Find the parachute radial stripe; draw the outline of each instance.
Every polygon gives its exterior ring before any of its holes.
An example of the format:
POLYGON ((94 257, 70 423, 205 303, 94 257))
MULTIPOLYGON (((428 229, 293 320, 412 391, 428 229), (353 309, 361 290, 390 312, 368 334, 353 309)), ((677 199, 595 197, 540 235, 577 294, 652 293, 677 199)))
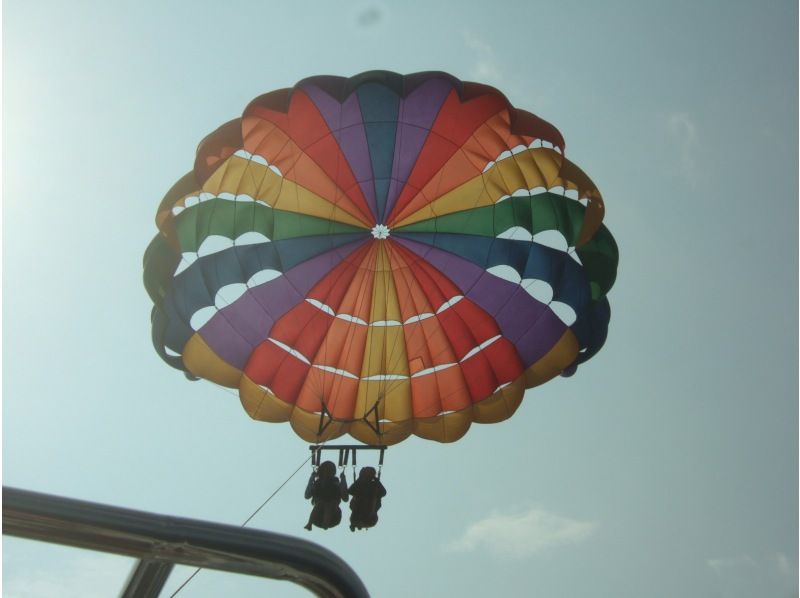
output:
MULTIPOLYGON (((286 172, 286 176, 277 173, 269 166, 234 155, 224 162, 203 185, 202 190, 213 195, 224 193, 249 196, 269 206, 287 211, 300 213, 322 218, 327 218, 350 225, 367 227, 369 222, 356 206, 349 202, 339 188, 322 173, 308 157, 301 154, 286 172), (316 173, 316 177, 296 181, 290 178, 297 168, 316 173), (328 201, 325 194, 333 198, 328 201)), ((182 206, 181 201, 174 205, 182 206)))
MULTIPOLYGON (((446 175, 450 170, 461 173, 470 168, 454 157, 455 163, 446 165, 440 177, 429 186, 421 189, 419 194, 409 202, 405 210, 397 214, 390 224, 397 228, 416 222, 466 209, 492 205, 519 189, 534 189, 538 187, 549 189, 556 187, 578 191, 579 197, 592 197, 598 193, 593 184, 585 175, 572 180, 563 176, 565 167, 573 166, 568 160, 550 148, 532 148, 492 164, 487 171, 472 169, 473 176, 466 180, 461 179, 459 186, 447 180, 446 175)), ((593 234, 594 228, 588 234, 593 234)))
POLYGON ((441 272, 448 272, 450 278, 461 290, 465 297, 471 300, 494 319, 503 335, 513 342, 523 363, 527 367, 543 356, 563 334, 567 326, 546 306, 525 292, 519 284, 505 280, 489 273, 483 268, 453 253, 443 251, 432 246, 399 238, 398 243, 411 250, 441 272), (522 337, 528 332, 533 332, 522 341, 522 337))
POLYGON ((266 340, 274 323, 295 305, 302 301, 314 283, 329 274, 330 269, 348 258, 349 254, 363 246, 363 242, 357 241, 320 254, 285 270, 282 276, 250 289, 238 301, 220 310, 198 331, 210 347, 223 359, 235 368, 243 370, 252 351, 256 345, 266 340), (239 332, 246 328, 248 333, 239 332))
POLYGON ((323 198, 328 198, 349 212, 360 217, 363 222, 371 220, 369 207, 358 186, 354 175, 334 136, 317 107, 304 91, 298 90, 292 96, 287 113, 282 113, 259 104, 257 100, 249 106, 245 113, 245 118, 255 121, 249 123, 250 133, 261 140, 255 148, 248 144, 249 137, 245 137, 245 149, 264 156, 270 164, 275 164, 288 180, 307 188, 323 198))
POLYGON ((272 241, 277 241, 302 236, 348 234, 363 232, 359 227, 339 223, 329 218, 320 218, 298 213, 274 209, 260 202, 215 197, 197 205, 186 209, 175 217, 176 232, 181 248, 185 251, 197 251, 204 239, 213 234, 235 240, 250 232, 258 232, 272 241))
POLYGON ((417 158, 414 168, 409 175, 407 182, 387 220, 391 222, 397 219, 395 214, 402 212, 414 197, 414 190, 422 188, 437 176, 441 176, 442 168, 459 150, 473 132, 487 120, 505 108, 505 100, 500 94, 488 94, 462 103, 456 90, 451 90, 439 109, 437 117, 417 158))
POLYGON ((554 126, 510 104, 498 90, 435 71, 406 76, 374 70, 351 78, 320 76, 255 98, 240 117, 227 123, 200 142, 193 171, 179 180, 162 199, 155 217, 159 232, 145 253, 145 286, 153 301, 153 341, 161 358, 188 374, 238 389, 243 407, 254 420, 289 423, 301 438, 315 443, 348 434, 365 443, 394 444, 412 434, 444 443, 462 438, 473 422, 495 423, 514 415, 526 390, 560 374, 568 375, 599 351, 606 339, 610 311, 607 295, 615 281, 618 258, 617 244, 602 222, 605 211, 602 196, 588 176, 564 156, 564 140, 554 126))

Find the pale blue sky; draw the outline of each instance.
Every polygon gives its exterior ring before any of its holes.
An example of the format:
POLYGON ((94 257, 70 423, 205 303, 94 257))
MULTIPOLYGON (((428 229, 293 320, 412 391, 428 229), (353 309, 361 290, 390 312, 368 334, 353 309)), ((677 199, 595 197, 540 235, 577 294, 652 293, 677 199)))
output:
MULTIPOLYGON (((316 74, 354 75, 365 70, 440 70, 497 86, 516 104, 554 123, 566 137, 567 155, 591 176, 605 196, 608 226, 621 247, 619 278, 610 295, 612 318, 607 346, 574 376, 531 390, 514 418, 496 426, 477 426, 454 446, 410 440, 388 451, 384 480, 389 491, 378 528, 355 536, 345 528, 305 533, 304 470, 254 519, 252 526, 311 538, 346 558, 375 596, 485 596, 779 598, 797 595, 798 410, 798 55, 796 2, 353 2, 74 2, 4 0, 3 13, 3 484, 145 510, 239 524, 307 457, 307 446, 285 426, 252 422, 231 393, 204 382, 191 383, 160 361, 150 344, 149 301, 141 282, 141 256, 156 230, 153 219, 162 194, 191 167, 197 142, 218 125, 239 115, 250 98, 316 74)), ((121 585, 130 565, 123 560, 4 538, 4 596, 104 595, 121 585)), ((249 595, 265 582, 203 572, 180 596, 249 595)), ((272 597, 305 595, 289 584, 266 582, 272 597)), ((179 569, 168 586, 176 588, 186 574, 179 569)))

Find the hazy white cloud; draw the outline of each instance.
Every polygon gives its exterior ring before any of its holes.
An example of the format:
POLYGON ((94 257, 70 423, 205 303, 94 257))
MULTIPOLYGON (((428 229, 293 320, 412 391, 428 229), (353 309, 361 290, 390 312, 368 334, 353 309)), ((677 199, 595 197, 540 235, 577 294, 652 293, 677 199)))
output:
POLYGON ((787 576, 795 576, 797 569, 797 563, 793 562, 783 553, 778 552, 757 560, 748 555, 733 556, 712 558, 707 559, 706 564, 718 574, 725 574, 732 571, 750 568, 759 568, 772 570, 787 576))
POLYGON ((687 113, 676 113, 668 114, 667 123, 668 132, 677 150, 678 164, 679 172, 691 183, 695 183, 696 171, 697 151, 699 147, 699 140, 697 128, 694 122, 687 113))
POLYGON ((496 555, 517 558, 525 558, 543 549, 555 546, 582 542, 592 534, 597 527, 597 523, 574 520, 533 507, 513 513, 494 512, 487 517, 470 525, 461 537, 450 543, 444 548, 451 552, 462 552, 485 549, 496 555))
POLYGON ((712 571, 721 594, 728 598, 749 598, 753 596, 796 596, 798 567, 796 562, 791 560, 784 553, 776 553, 761 557, 755 557, 748 555, 725 556, 706 559, 706 564, 712 571))
POLYGON ((777 567, 778 571, 782 574, 793 578, 797 576, 798 567, 796 562, 790 561, 784 553, 777 553, 771 557, 777 567))
POLYGON ((463 38, 466 46, 476 54, 476 60, 471 71, 471 75, 477 81, 482 83, 497 84, 502 80, 502 74, 499 61, 497 59, 493 47, 486 41, 472 31, 467 30, 463 32, 463 38))
POLYGON ((100 553, 81 554, 58 563, 56 567, 47 567, 47 558, 40 569, 17 570, 14 566, 4 563, 3 572, 3 596, 7 598, 82 598, 86 596, 116 596, 121 591, 132 569, 134 560, 122 557, 100 553))
POLYGON ((723 574, 728 571, 744 567, 752 567, 757 565, 751 557, 744 555, 745 556, 727 557, 711 558, 706 561, 707 565, 718 574, 723 574))

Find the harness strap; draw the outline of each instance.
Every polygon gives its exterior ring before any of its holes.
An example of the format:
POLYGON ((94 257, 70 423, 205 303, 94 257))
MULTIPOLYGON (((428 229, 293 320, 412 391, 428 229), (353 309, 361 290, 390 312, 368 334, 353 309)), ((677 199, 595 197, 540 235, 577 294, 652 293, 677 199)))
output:
POLYGON ((379 461, 377 475, 377 479, 380 480, 381 473, 384 461, 384 454, 386 449, 381 447, 379 457, 379 461))

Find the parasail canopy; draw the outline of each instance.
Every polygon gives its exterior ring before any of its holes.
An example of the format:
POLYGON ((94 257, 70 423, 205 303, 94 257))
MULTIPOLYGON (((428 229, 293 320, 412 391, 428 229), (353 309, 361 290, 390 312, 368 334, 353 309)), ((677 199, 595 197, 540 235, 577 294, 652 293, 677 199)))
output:
POLYGON ((239 118, 227 123, 200 142, 193 170, 178 181, 161 202, 156 218, 159 231, 144 255, 144 283, 153 301, 153 342, 164 361, 190 375, 237 389, 245 410, 255 420, 288 422, 305 441, 321 442, 347 433, 367 444, 395 444, 412 434, 444 443, 459 439, 473 422, 494 423, 512 416, 527 389, 572 371, 598 351, 605 341, 610 313, 606 296, 615 279, 619 252, 603 222, 603 197, 586 174, 564 157, 564 141, 556 128, 530 113, 514 108, 496 89, 434 71, 406 76, 376 70, 351 78, 319 76, 254 99, 239 118))

